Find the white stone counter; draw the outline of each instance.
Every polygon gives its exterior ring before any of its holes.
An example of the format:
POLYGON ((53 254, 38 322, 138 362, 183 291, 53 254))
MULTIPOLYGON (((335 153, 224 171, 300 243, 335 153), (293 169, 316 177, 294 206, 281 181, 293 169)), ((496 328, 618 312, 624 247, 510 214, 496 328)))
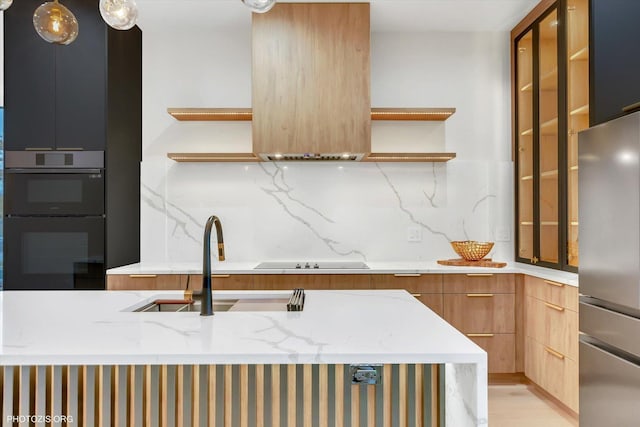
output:
MULTIPOLYGON (((253 269, 260 262, 219 262, 213 259, 212 268, 214 274, 419 274, 454 274, 477 273, 510 273, 525 274, 578 287, 578 274, 545 268, 519 263, 508 263, 506 267, 500 268, 461 267, 439 265, 436 261, 414 262, 366 262, 370 269, 324 269, 320 270, 308 269, 253 269)), ((202 270, 201 263, 138 263, 107 270, 107 274, 201 274, 202 270)))
MULTIPOLYGON (((135 292, 115 291, 7 291, 0 293, 0 315, 2 319, 0 365, 9 366, 25 365, 220 364, 393 364, 398 363, 445 364, 447 425, 485 425, 487 417, 487 353, 405 291, 386 290, 382 291, 307 291, 304 312, 221 312, 209 317, 201 317, 198 312, 175 313, 143 313, 129 311, 157 298, 182 298, 181 293, 154 291, 135 292)), ((287 297, 287 291, 264 291, 254 292, 214 291, 214 298, 287 297)))

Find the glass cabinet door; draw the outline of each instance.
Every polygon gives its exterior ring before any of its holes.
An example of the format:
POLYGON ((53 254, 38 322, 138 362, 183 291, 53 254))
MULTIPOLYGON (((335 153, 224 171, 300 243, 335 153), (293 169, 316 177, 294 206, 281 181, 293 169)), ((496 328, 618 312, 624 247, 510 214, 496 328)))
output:
POLYGON ((558 135, 559 122, 558 117, 558 38, 558 15, 557 10, 553 10, 539 24, 538 60, 539 65, 538 76, 538 128, 539 140, 538 145, 539 165, 538 169, 539 195, 538 204, 539 226, 539 241, 540 261, 555 264, 559 263, 559 210, 558 135))
POLYGON ((519 231, 518 248, 518 254, 520 258, 534 259, 534 210, 533 206, 534 194, 533 166, 534 162, 533 123, 534 106, 533 101, 533 35, 531 29, 517 43, 517 120, 518 180, 518 225, 519 231))
POLYGON ((589 32, 588 15, 589 7, 588 0, 567 0, 567 7, 567 111, 568 123, 567 130, 567 225, 567 265, 577 268, 579 259, 578 246, 578 132, 589 127, 589 51, 588 38, 589 32))

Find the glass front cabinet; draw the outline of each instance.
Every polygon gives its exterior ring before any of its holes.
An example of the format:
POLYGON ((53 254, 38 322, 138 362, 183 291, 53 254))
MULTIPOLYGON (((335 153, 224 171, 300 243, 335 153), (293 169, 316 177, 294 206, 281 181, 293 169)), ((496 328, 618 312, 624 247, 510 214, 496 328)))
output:
POLYGON ((513 89, 514 109, 513 138, 514 144, 516 207, 516 261, 571 271, 578 271, 578 184, 577 133, 588 127, 589 107, 589 47, 588 0, 558 0, 554 2, 544 0, 512 32, 513 89))

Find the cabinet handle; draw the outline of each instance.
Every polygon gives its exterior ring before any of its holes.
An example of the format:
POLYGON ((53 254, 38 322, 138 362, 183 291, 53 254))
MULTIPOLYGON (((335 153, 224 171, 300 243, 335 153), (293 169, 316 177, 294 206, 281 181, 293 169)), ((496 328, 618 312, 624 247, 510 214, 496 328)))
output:
POLYGON ((557 306, 557 305, 545 302, 545 304, 547 307, 557 311, 562 312, 566 309, 560 306, 557 306))
POLYGON ((221 275, 217 274, 213 274, 212 273, 211 278, 228 278, 231 276, 228 274, 223 274, 221 275))
POLYGON ((640 102, 636 102, 636 103, 631 104, 622 108, 622 111, 626 113, 634 111, 638 109, 640 109, 640 102))
POLYGON ((422 296, 422 294, 418 293, 412 293, 411 295, 414 297, 418 298, 422 296))
POLYGON ((27 147, 26 146, 25 151, 52 151, 52 148, 48 147, 27 147))
POLYGON ((493 273, 469 273, 471 274, 466 274, 467 277, 490 277, 494 275, 493 273))
POLYGON ((544 348, 546 352, 557 358, 561 360, 564 360, 565 358, 566 357, 562 354, 545 346, 544 348))
POLYGON ((471 294, 466 294, 467 297, 493 297, 494 295, 495 294, 487 293, 469 293, 471 294))
POLYGON ((419 277, 422 275, 418 273, 404 273, 402 274, 394 274, 394 277, 419 277))
POLYGON ((58 151, 83 151, 83 148, 77 147, 59 147, 55 149, 58 151))
POLYGON ((130 274, 129 277, 132 278, 155 278, 158 276, 155 274, 130 274))
POLYGON ((548 280, 544 280, 544 282, 550 285, 558 287, 563 287, 566 285, 564 284, 548 280))
POLYGON ((465 334, 469 337, 494 337, 494 334, 492 333, 467 333, 469 334, 465 334))

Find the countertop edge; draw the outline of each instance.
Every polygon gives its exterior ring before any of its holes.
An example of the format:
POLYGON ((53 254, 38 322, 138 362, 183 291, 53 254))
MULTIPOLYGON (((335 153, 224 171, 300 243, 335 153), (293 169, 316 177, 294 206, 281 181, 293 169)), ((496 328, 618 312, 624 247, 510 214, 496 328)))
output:
MULTIPOLYGON (((292 274, 473 274, 482 273, 505 274, 523 274, 543 279, 551 280, 579 288, 578 274, 513 262, 502 268, 458 267, 442 266, 434 262, 412 263, 398 263, 394 267, 393 263, 381 263, 369 262, 369 269, 335 269, 317 270, 269 269, 257 270, 253 268, 258 262, 245 262, 241 263, 214 263, 212 273, 220 275, 264 275, 277 274, 281 275, 292 274)), ((186 274, 201 274, 201 267, 195 263, 136 263, 107 270, 107 275, 141 275, 186 274)))

